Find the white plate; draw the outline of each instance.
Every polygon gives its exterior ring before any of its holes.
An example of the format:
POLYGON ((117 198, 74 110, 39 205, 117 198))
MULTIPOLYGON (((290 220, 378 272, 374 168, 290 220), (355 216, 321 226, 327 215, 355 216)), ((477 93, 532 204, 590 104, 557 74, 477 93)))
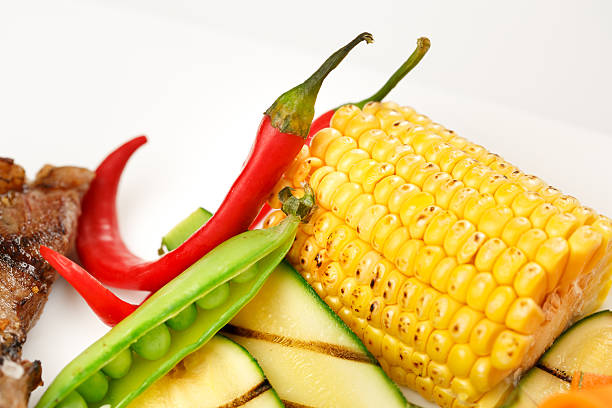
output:
MULTIPOLYGON (((69 9, 46 8, 43 2, 37 12, 20 16, 1 27, 0 45, 5 63, 0 66, 2 155, 12 157, 25 166, 30 176, 45 163, 82 165, 93 169, 108 152, 135 135, 146 133, 151 141, 137 153, 127 167, 120 189, 119 210, 121 227, 128 245, 144 257, 153 258, 159 245, 159 237, 198 205, 215 210, 240 168, 248 152, 262 113, 279 94, 304 79, 333 49, 350 38, 340 38, 321 45, 319 54, 309 56, 302 51, 282 48, 277 44, 262 44, 246 37, 228 36, 208 28, 135 13, 119 12, 111 7, 74 5, 69 9)), ((393 99, 411 106, 503 156, 529 173, 536 174, 605 214, 612 214, 612 191, 609 187, 612 137, 562 123, 543 120, 528 114, 487 103, 422 87, 409 79, 392 94, 393 99)), ((23 357, 42 360, 44 381, 47 386, 63 366, 107 330, 69 286, 60 278, 54 287, 39 323, 30 333, 23 357)), ((319 112, 374 90, 393 67, 381 67, 379 72, 366 71, 357 63, 366 51, 361 45, 337 72, 331 75, 317 105, 319 112)), ((424 406, 433 406, 412 393, 408 398, 424 406)), ((33 392, 32 405, 39 399, 44 387, 33 392)), ((129 299, 139 294, 121 293, 129 299)))

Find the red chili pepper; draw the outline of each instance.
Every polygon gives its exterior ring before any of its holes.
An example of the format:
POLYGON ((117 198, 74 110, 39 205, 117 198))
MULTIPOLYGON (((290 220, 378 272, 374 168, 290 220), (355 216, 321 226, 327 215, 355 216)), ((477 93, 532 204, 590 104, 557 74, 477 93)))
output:
MULTIPOLYGON (((430 47, 430 39, 422 37, 417 40, 417 47, 406 61, 399 67, 382 87, 372 96, 361 101, 352 104, 362 108, 369 102, 375 101, 380 102, 421 60, 428 51, 430 47)), ((322 129, 329 127, 331 119, 337 108, 335 108, 321 115, 314 120, 310 128, 308 138, 306 143, 310 145, 310 141, 315 134, 322 129)))
MULTIPOLYGON (((359 102, 352 104, 362 108, 369 102, 375 101, 380 102, 421 60, 429 50, 430 46, 430 41, 427 37, 422 37, 417 40, 417 47, 409 57, 393 74, 387 81, 374 95, 359 102)), ((339 108, 335 108, 324 113, 318 117, 312 122, 306 143, 309 146, 312 139, 315 134, 322 129, 330 127, 331 120, 335 112, 339 108)), ((273 210, 270 206, 266 204, 262 209, 250 227, 254 228, 273 210)), ((341 106, 351 104, 351 103, 340 105, 341 106)))
POLYGON ((40 246, 40 255, 67 281, 71 284, 86 301, 90 307, 100 318, 104 323, 110 326, 114 326, 135 310, 139 306, 128 303, 122 300, 116 296, 86 271, 74 262, 64 256, 45 246, 40 246))
POLYGON ((155 261, 145 261, 132 254, 120 238, 115 210, 115 201, 118 182, 125 163, 133 151, 147 139, 141 138, 134 139, 113 152, 96 171, 96 177, 84 199, 82 215, 80 219, 77 247, 82 263, 90 273, 103 283, 116 287, 154 291, 161 287, 226 239, 248 229, 264 203, 270 192, 303 146, 313 118, 316 97, 324 79, 360 41, 372 42, 374 38, 368 33, 363 33, 329 57, 317 71, 303 83, 280 96, 266 112, 261 123, 250 155, 241 173, 230 189, 225 199, 213 217, 181 246, 155 261))

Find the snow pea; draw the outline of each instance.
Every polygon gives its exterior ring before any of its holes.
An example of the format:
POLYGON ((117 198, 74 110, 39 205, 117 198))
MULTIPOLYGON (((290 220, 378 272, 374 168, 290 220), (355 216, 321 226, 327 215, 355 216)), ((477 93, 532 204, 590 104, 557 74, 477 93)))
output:
POLYGON ((37 406, 41 408, 72 406, 74 400, 86 401, 89 408, 108 407, 117 408, 125 406, 152 383, 172 369, 183 358, 203 345, 237 313, 259 290, 268 276, 281 261, 292 245, 302 213, 295 211, 300 216, 291 214, 275 227, 270 229, 248 231, 229 239, 214 249, 153 295, 136 310, 78 356, 61 371, 42 397, 37 406), (98 395, 88 401, 75 394, 91 377, 103 375, 108 380, 108 390, 102 398, 96 402, 98 395), (210 308, 197 307, 195 320, 190 324, 181 323, 178 328, 167 322, 175 321, 189 309, 202 302, 210 308), (158 339, 155 332, 170 332, 170 342, 161 346, 164 350, 155 349, 158 339), (215 302, 204 302, 208 295, 218 293, 218 288, 227 286, 230 290, 220 299, 215 295, 215 302), (137 344, 148 336, 152 336, 145 345, 154 349, 152 353, 142 352, 137 344), (258 272, 250 279, 234 279, 243 273, 252 274, 254 269, 258 272))

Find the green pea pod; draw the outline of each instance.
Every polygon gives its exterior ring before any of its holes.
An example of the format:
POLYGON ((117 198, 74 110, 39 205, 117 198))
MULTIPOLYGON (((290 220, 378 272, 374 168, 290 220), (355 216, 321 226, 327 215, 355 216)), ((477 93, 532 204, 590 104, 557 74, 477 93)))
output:
POLYGON ((300 218, 289 214, 278 226, 269 229, 249 231, 236 236, 221 244, 153 295, 134 312, 78 356, 61 371, 39 401, 37 407, 48 408, 57 406, 79 386, 102 369, 111 360, 131 347, 140 338, 179 313, 226 282, 230 285, 229 295, 219 306, 208 310, 198 309, 197 318, 188 328, 178 331, 171 330, 171 341, 168 349, 163 356, 154 360, 148 360, 134 353, 130 369, 123 377, 116 379, 109 378, 108 392, 101 401, 87 403, 92 408, 107 406, 114 408, 124 407, 152 383, 166 373, 187 355, 202 346, 236 314, 259 290, 268 276, 281 261, 292 245, 300 218), (238 275, 257 267, 258 273, 253 279, 246 281, 231 281, 238 275))

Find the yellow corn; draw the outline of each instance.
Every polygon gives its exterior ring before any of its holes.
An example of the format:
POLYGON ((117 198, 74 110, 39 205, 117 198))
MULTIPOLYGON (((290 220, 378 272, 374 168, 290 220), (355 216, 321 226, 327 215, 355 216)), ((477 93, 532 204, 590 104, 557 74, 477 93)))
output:
MULTIPOLYGON (((315 191, 318 208, 308 224, 302 225, 287 258, 359 336, 394 380, 410 387, 444 407, 472 406, 491 392, 511 373, 527 368, 563 328, 538 330, 546 319, 547 301, 555 301, 581 282, 599 281, 606 290, 612 264, 612 222, 536 177, 523 173, 515 166, 409 108, 392 103, 371 102, 362 110, 352 105, 340 107, 332 118, 331 127, 318 132, 309 148, 304 148, 277 187, 290 186, 298 188, 307 181, 315 191)), ((266 225, 277 224, 283 216, 273 213, 266 225)), ((583 311, 566 310, 573 316, 583 311)), ((269 204, 279 206, 277 200, 271 199, 269 204)))

